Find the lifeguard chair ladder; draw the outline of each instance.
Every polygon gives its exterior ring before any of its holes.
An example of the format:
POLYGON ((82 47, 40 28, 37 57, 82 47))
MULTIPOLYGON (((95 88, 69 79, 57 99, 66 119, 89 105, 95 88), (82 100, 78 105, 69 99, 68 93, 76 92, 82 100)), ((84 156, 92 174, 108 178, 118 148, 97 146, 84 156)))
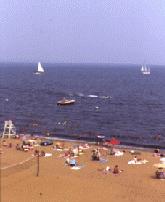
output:
POLYGON ((9 121, 5 121, 4 124, 4 130, 2 136, 2 138, 9 138, 13 136, 13 138, 16 134, 16 129, 14 125, 11 120, 7 120, 9 121))

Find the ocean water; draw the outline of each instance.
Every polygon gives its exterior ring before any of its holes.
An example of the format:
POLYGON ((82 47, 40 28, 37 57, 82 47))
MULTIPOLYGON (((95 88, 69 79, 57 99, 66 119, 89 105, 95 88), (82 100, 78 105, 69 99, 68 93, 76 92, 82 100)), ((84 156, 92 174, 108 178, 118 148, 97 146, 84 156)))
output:
POLYGON ((0 126, 2 132, 4 120, 12 119, 15 125, 18 133, 45 134, 58 137, 72 138, 92 140, 98 135, 104 135, 108 138, 114 136, 120 139, 121 143, 126 145, 145 146, 149 147, 153 146, 165 148, 165 68, 161 67, 151 67, 151 75, 142 75, 140 71, 140 66, 132 65, 120 65, 70 64, 43 64, 45 69, 45 74, 41 75, 34 75, 33 73, 36 68, 37 64, 0 64, 0 101, 1 105, 0 118, 0 126), (76 104, 68 106, 57 106, 57 101, 64 97, 76 99, 76 104))

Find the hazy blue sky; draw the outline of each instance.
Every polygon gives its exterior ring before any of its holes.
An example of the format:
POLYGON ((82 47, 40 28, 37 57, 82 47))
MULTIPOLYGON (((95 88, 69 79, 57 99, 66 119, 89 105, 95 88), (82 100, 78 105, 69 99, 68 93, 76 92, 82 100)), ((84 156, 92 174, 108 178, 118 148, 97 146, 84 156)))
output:
POLYGON ((155 64, 165 64, 165 0, 0 0, 0 61, 12 61, 35 62, 39 61, 46 62, 99 62, 122 63, 141 63, 145 62, 155 64))

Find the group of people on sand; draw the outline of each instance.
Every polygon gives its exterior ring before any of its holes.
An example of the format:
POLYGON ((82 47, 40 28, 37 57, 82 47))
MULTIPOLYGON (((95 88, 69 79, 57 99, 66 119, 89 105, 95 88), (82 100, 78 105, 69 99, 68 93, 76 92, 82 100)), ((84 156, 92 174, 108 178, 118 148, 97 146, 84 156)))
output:
POLYGON ((76 145, 72 147, 71 147, 66 151, 64 155, 65 159, 65 165, 67 165, 73 168, 77 167, 75 168, 79 169, 82 167, 80 166, 79 166, 75 158, 76 157, 77 157, 84 153, 84 152, 83 148, 84 149, 90 148, 86 145, 81 146, 83 145, 76 145))
POLYGON ((40 150, 35 150, 34 152, 34 156, 38 156, 43 157, 45 156, 45 151, 44 150, 38 151, 40 150))
POLYGON ((32 150, 34 149, 33 145, 29 144, 31 143, 25 143, 23 140, 22 144, 17 144, 16 146, 16 150, 19 150, 27 152, 27 151, 32 150))
MULTIPOLYGON (((77 157, 84 153, 84 149, 88 149, 90 145, 86 144, 82 145, 75 145, 67 149, 65 147, 64 142, 57 142, 53 147, 53 149, 64 151, 65 164, 71 166, 71 167, 78 166, 78 164, 76 160, 75 161, 75 157, 77 157)), ((91 159, 93 161, 99 161, 106 160, 101 157, 100 148, 95 148, 92 150, 91 159)), ((134 155, 134 157, 131 161, 131 163, 129 161, 128 164, 140 164, 139 162, 144 163, 148 162, 145 159, 145 161, 138 157, 139 153, 135 152, 134 153, 132 149, 131 151, 130 154, 134 155)), ((120 170, 118 165, 115 165, 114 168, 110 168, 110 166, 108 166, 103 170, 105 174, 111 173, 116 174, 118 174, 124 170, 120 170)), ((165 179, 165 175, 164 168, 160 167, 156 170, 155 175, 156 179, 165 179)), ((16 147, 14 147, 18 150, 26 151, 27 147, 29 148, 33 146, 32 145, 25 143, 27 142, 22 141, 22 144, 16 144, 16 147)), ((153 156, 158 157, 165 159, 165 154, 161 152, 160 151, 159 149, 155 149, 153 153, 153 156)), ((7 148, 12 148, 13 146, 14 145, 10 142, 8 143, 5 139, 3 140, 2 141, 2 146, 6 147, 7 148)), ((38 156, 43 157, 45 156, 45 153, 42 149, 41 151, 35 150, 34 152, 34 156, 38 156)), ((107 154, 111 155, 115 155, 117 151, 119 154, 119 150, 115 150, 114 147, 110 147, 107 154)), ((2 149, 0 152, 1 153, 2 153, 2 149)), ((164 163, 162 164, 165 164, 165 160, 164 163)), ((122 152, 125 153, 125 151, 122 152)))

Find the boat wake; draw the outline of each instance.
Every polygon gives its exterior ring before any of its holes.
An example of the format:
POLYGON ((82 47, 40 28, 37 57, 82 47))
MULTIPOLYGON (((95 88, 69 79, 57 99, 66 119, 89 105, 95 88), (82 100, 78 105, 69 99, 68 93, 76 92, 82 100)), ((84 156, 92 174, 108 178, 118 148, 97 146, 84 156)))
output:
POLYGON ((89 95, 86 97, 95 98, 100 97, 96 95, 89 95))
POLYGON ((93 94, 85 95, 82 93, 77 93, 76 95, 80 97, 94 98, 106 99, 110 99, 113 97, 109 96, 101 95, 101 96, 93 94))

